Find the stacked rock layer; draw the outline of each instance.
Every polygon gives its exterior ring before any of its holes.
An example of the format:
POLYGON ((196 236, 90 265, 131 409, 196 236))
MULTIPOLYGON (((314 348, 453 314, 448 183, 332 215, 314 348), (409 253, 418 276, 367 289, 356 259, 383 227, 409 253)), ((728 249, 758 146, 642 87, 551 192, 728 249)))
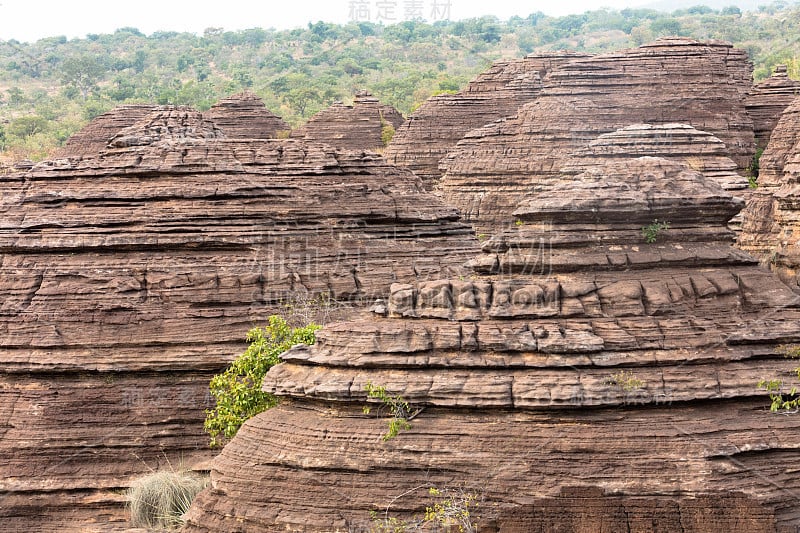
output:
POLYGON ((58 155, 62 157, 78 157, 93 156, 105 149, 110 139, 122 129, 129 127, 146 117, 158 107, 151 105, 139 105, 133 104, 120 106, 95 118, 85 127, 68 138, 58 155))
POLYGON ((797 363, 778 355, 778 345, 800 341, 800 299, 750 256, 732 247, 733 234, 725 224, 744 204, 706 176, 679 162, 645 156, 619 165, 613 160, 553 186, 553 194, 529 196, 514 214, 521 223, 487 241, 472 264, 473 276, 392 286, 385 317, 334 324, 320 332, 316 346, 292 348, 266 376, 264 388, 285 398, 280 406, 252 418, 213 462, 212 486, 195 500, 185 531, 365 531, 377 525, 369 514, 410 520, 432 502, 427 488, 477 496, 480 531, 565 531, 566 524, 580 525, 582 531, 793 531, 800 523, 797 505, 800 424, 795 417, 770 414, 767 394, 757 388, 758 381, 773 377, 790 381, 797 363), (366 397, 366 384, 379 385, 409 404, 410 428, 385 441, 388 413, 366 397), (648 243, 641 227, 669 215, 675 221, 667 228, 654 229, 648 243))
POLYGON ((444 94, 432 97, 422 105, 396 133, 385 154, 389 162, 409 168, 422 178, 428 188, 432 188, 440 177, 439 162, 468 131, 516 113, 519 107, 534 100, 541 90, 541 80, 551 71, 575 58, 588 57, 584 54, 569 52, 554 53, 531 55, 521 60, 499 61, 471 82, 466 89, 456 94, 444 94))
POLYGON ((363 150, 378 150, 384 147, 387 132, 401 127, 405 120, 397 110, 390 106, 380 104, 379 100, 368 93, 361 93, 355 97, 353 106, 336 103, 312 117, 307 124, 292 132, 291 137, 311 142, 322 142, 341 149, 358 151, 363 150))
POLYGON ((789 78, 786 65, 777 65, 772 76, 757 85, 749 92, 745 101, 747 112, 754 122, 754 131, 758 147, 764 149, 768 145, 771 134, 778 122, 782 113, 800 94, 800 81, 789 78))
POLYGON ((205 114, 207 118, 217 124, 224 132, 226 137, 230 138, 251 139, 275 139, 280 132, 288 132, 291 128, 284 120, 268 110, 260 97, 248 90, 231 96, 222 100, 210 108, 205 114))
POLYGON ((751 66, 744 51, 722 42, 699 42, 686 39, 663 39, 639 48, 574 60, 550 73, 538 98, 520 109, 518 115, 470 132, 442 163, 443 175, 441 186, 446 201, 459 208, 463 216, 481 230, 492 230, 509 221, 507 217, 515 209, 518 199, 533 191, 549 178, 559 176, 563 165, 571 153, 582 150, 600 135, 635 124, 685 123, 713 135, 725 144, 728 155, 742 171, 749 166, 755 149, 752 120, 747 116, 742 102, 751 82, 751 66))
POLYGON ((769 144, 760 159, 760 170, 758 178, 758 187, 753 193, 743 213, 742 234, 737 242, 739 247, 750 252, 769 265, 792 287, 800 289, 800 248, 797 243, 800 238, 800 159, 800 97, 786 109, 771 136, 769 144))
POLYGON ((352 306, 386 296, 391 282, 425 279, 457 270, 478 249, 470 229, 457 221, 457 213, 424 191, 418 178, 373 155, 337 151, 328 146, 292 140, 225 139, 220 128, 193 110, 161 108, 142 121, 120 132, 97 157, 64 159, 39 164, 29 172, 1 176, 4 193, 0 202, 0 287, 0 494, 0 522, 10 530, 31 531, 124 529, 127 524, 121 492, 135 477, 154 470, 192 466, 213 456, 202 428, 206 408, 212 407, 207 384, 243 346, 246 332, 289 303, 301 304, 321 292, 352 306))

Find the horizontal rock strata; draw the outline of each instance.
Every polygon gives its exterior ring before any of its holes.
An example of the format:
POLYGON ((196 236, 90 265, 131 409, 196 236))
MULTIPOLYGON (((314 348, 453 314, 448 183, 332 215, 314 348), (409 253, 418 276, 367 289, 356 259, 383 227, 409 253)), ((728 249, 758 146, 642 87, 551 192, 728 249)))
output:
POLYGON ((403 125, 405 119, 397 110, 390 106, 380 104, 379 100, 368 93, 361 93, 355 97, 353 105, 345 105, 339 102, 320 112, 313 117, 303 126, 292 132, 291 137, 311 142, 322 142, 341 149, 358 151, 384 149, 384 129, 390 128, 395 130, 403 125))
POLYGON ((70 156, 77 157, 95 156, 105 149, 110 139, 121 130, 131 126, 140 120, 144 119, 150 114, 157 109, 156 105, 132 104, 119 106, 110 111, 95 118, 85 127, 68 138, 58 155, 60 157, 70 156))
POLYGON ((786 531, 800 524, 794 493, 800 489, 800 478, 791 466, 800 456, 798 418, 769 413, 770 398, 756 386, 761 379, 781 378, 788 388, 798 362, 781 356, 779 345, 800 342, 800 298, 750 256, 732 247, 727 221, 743 204, 711 179, 679 162, 644 156, 621 165, 611 162, 554 184, 550 194, 530 195, 514 214, 521 223, 486 241, 469 277, 394 284, 388 300, 373 319, 334 324, 321 331, 314 347, 295 347, 268 373, 264 388, 285 398, 280 406, 253 418, 213 462, 211 488, 200 495, 190 512, 186 531, 255 531, 260 528, 294 531, 370 530, 370 512, 409 519, 431 504, 428 486, 478 495, 481 531, 559 531, 578 520, 585 531, 641 527, 648 531, 786 531), (410 428, 385 442, 389 412, 364 392, 370 382, 409 403, 410 428), (671 213, 670 223, 647 242, 641 226, 671 213), (659 507, 657 516, 643 511, 659 507))
POLYGON ((524 197, 552 178, 558 177, 570 154, 583 150, 599 136, 635 124, 685 123, 713 135, 725 144, 728 155, 742 171, 749 165, 755 149, 752 123, 741 102, 750 86, 751 68, 745 52, 720 42, 702 42, 680 39, 663 39, 639 48, 574 60, 550 73, 538 98, 520 109, 518 115, 472 131, 462 139, 441 166, 446 171, 440 184, 445 198, 482 232, 509 223, 508 216, 515 208, 520 197, 524 197))
POLYGON ((777 124, 783 111, 800 95, 800 81, 788 77, 786 65, 777 65, 772 76, 754 86, 748 94, 745 103, 747 112, 753 121, 756 140, 758 147, 764 149, 768 145, 771 133, 777 124))
POLYGON ((753 193, 743 213, 742 234, 738 241, 738 246, 756 256, 769 265, 791 286, 796 288, 800 286, 799 272, 800 262, 798 211, 800 202, 800 97, 786 109, 772 134, 770 143, 760 159, 760 170, 758 178, 758 187, 753 193))
POLYGON ((29 172, 3 176, 0 206, 0 293, 0 493, 0 521, 11 530, 50 531, 54 529, 106 531, 128 527, 120 492, 132 479, 153 469, 190 466, 213 456, 202 428, 210 378, 242 350, 246 331, 291 304, 299 313, 316 294, 329 294, 335 305, 357 306, 387 295, 390 284, 455 274, 478 249, 470 228, 457 221, 457 213, 424 191, 417 176, 389 165, 376 155, 337 151, 328 146, 291 140, 224 139, 220 128, 193 110, 164 108, 119 133, 98 157, 62 159, 39 164, 29 172))
POLYGON ((456 94, 444 94, 432 97, 422 105, 396 133, 385 153, 389 162, 409 168, 422 178, 428 188, 434 187, 440 177, 439 162, 456 143, 469 131, 504 117, 515 114, 518 108, 536 98, 540 91, 542 78, 557 67, 574 59, 588 56, 584 54, 569 52, 555 52, 544 54, 532 54, 523 59, 498 61, 489 69, 470 82, 466 89, 456 94))
POLYGON ((260 97, 248 90, 231 96, 222 100, 211 107, 204 115, 218 126, 228 138, 253 139, 273 139, 277 137, 279 132, 288 132, 291 128, 284 120, 268 110, 260 97))

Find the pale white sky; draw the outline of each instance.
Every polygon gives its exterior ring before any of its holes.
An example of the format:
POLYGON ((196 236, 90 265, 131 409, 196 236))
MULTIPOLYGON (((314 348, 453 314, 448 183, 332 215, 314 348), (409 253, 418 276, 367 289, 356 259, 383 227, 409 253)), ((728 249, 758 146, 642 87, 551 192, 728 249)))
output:
POLYGON ((303 26, 321 20, 328 22, 345 23, 352 17, 351 9, 357 4, 361 5, 360 13, 363 19, 368 14, 374 23, 380 11, 386 18, 385 24, 402 21, 407 10, 416 9, 426 20, 433 21, 432 12, 436 9, 440 14, 449 7, 451 20, 490 15, 503 19, 516 15, 524 17, 533 12, 541 11, 549 15, 561 15, 605 7, 614 8, 641 5, 648 0, 537 0, 533 1, 505 0, 226 0, 210 2, 203 0, 137 0, 133 2, 111 2, 107 0, 0 0, 0 40, 31 41, 50 36, 84 37, 88 33, 108 33, 125 26, 135 27, 147 35, 157 31, 185 31, 199 33, 209 27, 221 27, 227 30, 236 30, 256 27, 284 29, 303 26))

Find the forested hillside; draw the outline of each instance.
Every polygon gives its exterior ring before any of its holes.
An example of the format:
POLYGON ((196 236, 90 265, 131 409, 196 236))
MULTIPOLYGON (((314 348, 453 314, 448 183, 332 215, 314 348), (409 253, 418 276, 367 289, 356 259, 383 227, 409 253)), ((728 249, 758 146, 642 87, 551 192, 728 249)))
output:
POLYGON ((122 28, 113 33, 71 40, 57 36, 30 43, 0 41, 0 159, 41 159, 56 150, 67 137, 95 116, 122 103, 186 104, 203 110, 222 97, 248 88, 260 95, 271 110, 296 127, 313 114, 337 100, 349 101, 356 90, 365 89, 407 115, 433 93, 457 90, 495 59, 517 57, 536 51, 570 49, 599 52, 633 46, 667 35, 727 40, 747 50, 754 62, 756 79, 767 77, 776 63, 788 63, 790 76, 800 78, 800 6, 776 3, 752 13, 730 7, 717 11, 702 6, 668 13, 642 9, 602 10, 556 18, 537 13, 504 21, 488 18, 439 23, 405 22, 388 27, 364 22, 339 25, 318 22, 305 28, 283 31, 255 29, 234 32, 210 27, 201 35, 161 31, 148 36, 133 28, 122 28))

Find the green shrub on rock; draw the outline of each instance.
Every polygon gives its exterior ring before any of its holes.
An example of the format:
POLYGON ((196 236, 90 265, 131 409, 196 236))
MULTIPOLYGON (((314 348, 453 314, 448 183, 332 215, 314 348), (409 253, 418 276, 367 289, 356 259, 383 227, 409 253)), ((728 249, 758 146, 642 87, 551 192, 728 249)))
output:
POLYGON ((303 327, 293 328, 281 317, 274 315, 269 318, 269 324, 263 328, 256 327, 250 330, 247 335, 249 346, 223 373, 216 376, 210 381, 210 391, 216 402, 216 408, 206 411, 205 429, 211 437, 211 447, 220 446, 233 437, 244 422, 253 416, 276 405, 278 401, 276 397, 261 390, 263 378, 270 367, 280 362, 279 355, 297 344, 315 344, 315 332, 321 327, 312 323, 303 327))

